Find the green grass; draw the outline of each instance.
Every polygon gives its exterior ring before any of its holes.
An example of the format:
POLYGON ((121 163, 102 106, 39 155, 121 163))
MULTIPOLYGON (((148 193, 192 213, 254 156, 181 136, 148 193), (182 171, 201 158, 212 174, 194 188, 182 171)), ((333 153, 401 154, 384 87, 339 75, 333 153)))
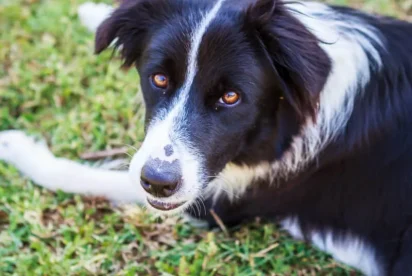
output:
MULTIPOLYGON (((58 193, 52 193, 37 187, 21 176, 13 167, 0 163, 0 275, 157 275, 161 274, 186 275, 349 275, 356 273, 335 262, 328 256, 303 243, 294 241, 274 225, 267 225, 256 222, 231 231, 228 236, 219 231, 208 232, 190 227, 173 218, 159 220, 135 207, 113 208, 105 201, 58 193)), ((0 0, 0 130, 19 129, 45 136, 53 152, 57 155, 78 160, 82 153, 119 147, 128 144, 139 146, 143 137, 142 120, 143 108, 138 90, 139 77, 135 71, 126 72, 119 71, 120 61, 110 61, 110 52, 97 57, 93 55, 93 36, 80 25, 75 10, 82 0, 0 0)), ((352 1, 353 5, 375 12, 381 12, 405 18, 412 5, 409 1, 377 0, 352 1)), ((347 1, 337 0, 333 3, 347 4, 347 1)))

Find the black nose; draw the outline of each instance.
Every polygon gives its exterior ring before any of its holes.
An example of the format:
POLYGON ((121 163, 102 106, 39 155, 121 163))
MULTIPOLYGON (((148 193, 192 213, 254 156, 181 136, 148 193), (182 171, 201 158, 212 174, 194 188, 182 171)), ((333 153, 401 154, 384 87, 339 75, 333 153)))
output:
POLYGON ((176 193, 179 188, 181 181, 181 172, 180 165, 178 159, 172 162, 162 161, 158 159, 151 159, 143 166, 141 173, 141 184, 144 189, 149 193, 156 197, 168 197, 176 193))

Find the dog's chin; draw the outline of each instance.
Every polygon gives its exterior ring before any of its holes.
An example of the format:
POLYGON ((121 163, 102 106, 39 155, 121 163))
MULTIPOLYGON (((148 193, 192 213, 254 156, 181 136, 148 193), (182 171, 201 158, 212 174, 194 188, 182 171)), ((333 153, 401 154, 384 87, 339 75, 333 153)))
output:
POLYGON ((186 209, 191 205, 191 201, 168 202, 163 201, 160 199, 153 198, 151 197, 147 197, 146 202, 147 209, 154 213, 160 215, 165 215, 169 216, 174 215, 178 215, 183 214, 186 209))

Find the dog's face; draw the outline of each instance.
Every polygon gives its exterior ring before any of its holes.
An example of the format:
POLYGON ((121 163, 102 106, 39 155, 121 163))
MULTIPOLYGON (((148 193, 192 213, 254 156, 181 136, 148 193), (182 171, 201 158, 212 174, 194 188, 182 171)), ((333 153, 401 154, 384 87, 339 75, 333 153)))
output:
POLYGON ((146 107, 146 137, 141 147, 132 160, 130 167, 132 181, 146 189, 149 206, 164 212, 182 211, 201 196, 210 183, 229 163, 244 164, 252 166, 262 162, 273 162, 287 150, 294 135, 298 134, 303 122, 315 115, 317 98, 329 72, 329 61, 314 37, 295 19, 290 15, 279 1, 267 0, 254 3, 233 3, 229 0, 201 1, 169 0, 127 0, 98 29, 96 37, 96 53, 106 49, 116 38, 115 46, 120 48, 126 66, 135 65, 140 75, 143 94, 146 107))

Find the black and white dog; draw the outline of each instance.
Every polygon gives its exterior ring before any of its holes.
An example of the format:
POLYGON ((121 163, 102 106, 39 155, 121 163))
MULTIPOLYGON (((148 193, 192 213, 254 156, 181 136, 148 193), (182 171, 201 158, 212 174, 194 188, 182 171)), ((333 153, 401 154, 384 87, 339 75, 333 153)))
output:
POLYGON ((146 138, 132 160, 129 173, 89 168, 64 159, 57 159, 44 147, 37 144, 20 132, 10 131, 0 133, 0 158, 14 165, 40 185, 53 190, 105 196, 116 201, 144 203, 152 210, 166 214, 186 212, 214 225, 210 212, 194 212, 197 201, 201 200, 221 218, 226 225, 234 225, 258 216, 267 220, 277 219, 295 238, 308 240, 337 259, 370 275, 412 275, 412 24, 386 17, 365 14, 352 9, 310 2, 271 0, 125 0, 99 27, 96 34, 96 52, 100 53, 111 45, 119 50, 127 67, 135 66, 141 77, 141 85, 146 105, 146 138))

